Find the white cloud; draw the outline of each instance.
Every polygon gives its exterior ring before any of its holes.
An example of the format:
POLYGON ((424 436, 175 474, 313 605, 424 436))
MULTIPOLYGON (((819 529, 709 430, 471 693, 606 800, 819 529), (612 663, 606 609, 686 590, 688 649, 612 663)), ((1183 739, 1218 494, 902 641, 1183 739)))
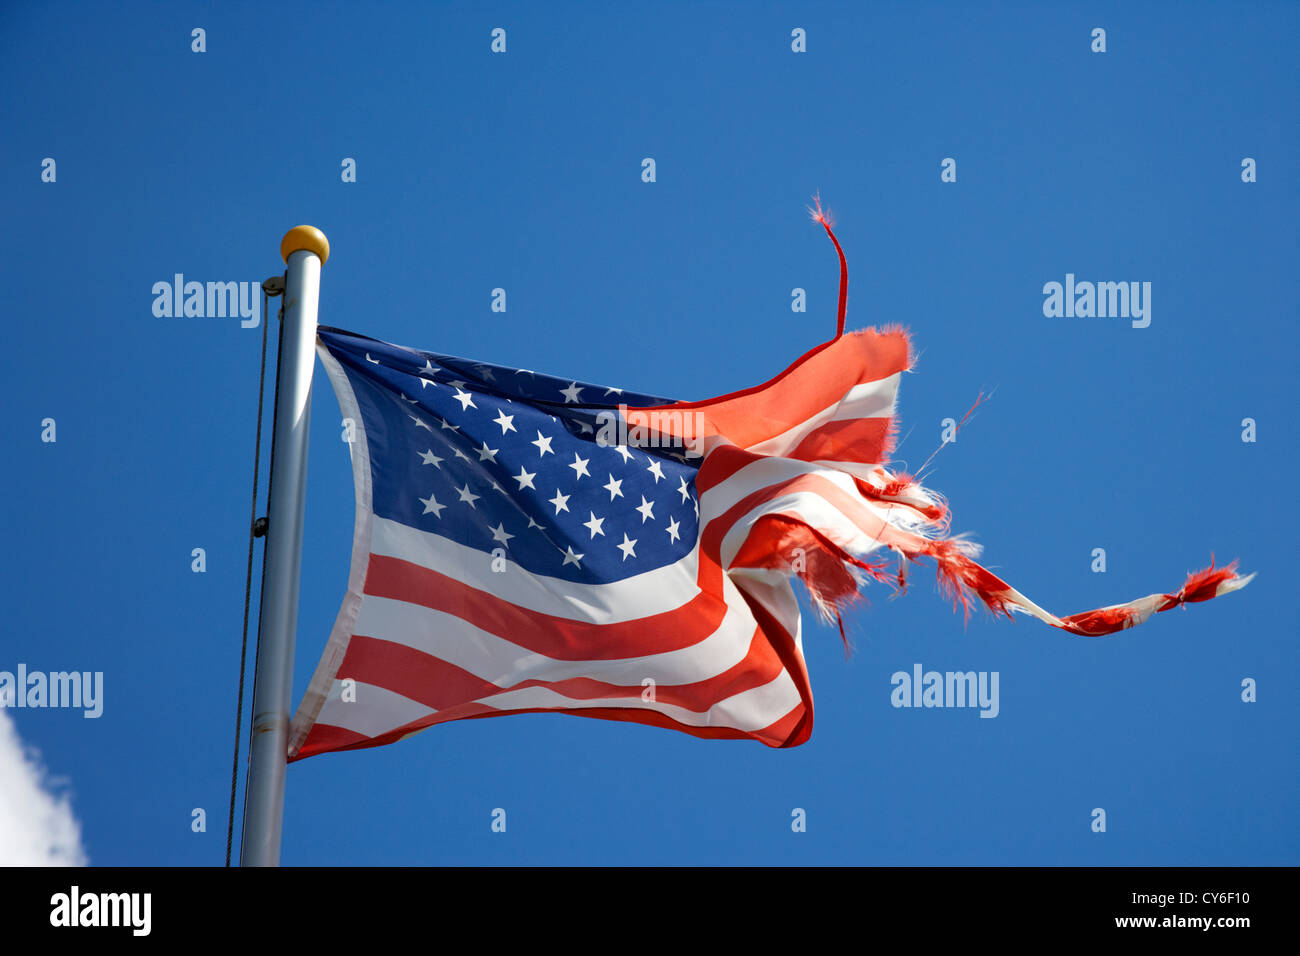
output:
POLYGON ((0 707, 0 804, 0 866, 84 866, 88 862, 81 842, 80 825, 73 812, 68 795, 58 792, 42 765, 39 754, 33 749, 25 748, 8 713, 0 707))

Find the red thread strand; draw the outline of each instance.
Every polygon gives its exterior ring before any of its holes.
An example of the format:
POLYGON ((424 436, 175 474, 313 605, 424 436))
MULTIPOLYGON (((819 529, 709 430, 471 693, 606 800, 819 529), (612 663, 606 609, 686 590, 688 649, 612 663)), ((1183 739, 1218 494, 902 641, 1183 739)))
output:
POLYGON ((813 219, 823 225, 835 248, 839 257, 840 269, 839 297, 838 299, 836 340, 844 334, 845 326, 847 299, 847 263, 842 249, 832 230, 829 215, 821 209, 819 195, 814 197, 815 209, 812 213, 813 219))

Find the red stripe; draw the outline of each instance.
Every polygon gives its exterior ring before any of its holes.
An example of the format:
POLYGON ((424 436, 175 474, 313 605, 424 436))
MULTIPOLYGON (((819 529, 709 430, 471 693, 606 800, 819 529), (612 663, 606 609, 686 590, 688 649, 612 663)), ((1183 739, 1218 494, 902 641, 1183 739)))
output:
POLYGON ((855 386, 881 380, 910 367, 910 347, 906 333, 898 328, 877 329, 871 328, 850 333, 812 350, 770 381, 757 387, 702 401, 656 406, 661 410, 697 410, 706 417, 708 426, 702 433, 723 435, 734 444, 747 447, 780 435, 841 400, 855 386))
POLYGON ((528 650, 563 661, 600 660, 643 656, 690 647, 716 631, 728 610, 720 595, 706 589, 680 608, 631 621, 601 624, 580 621, 523 608, 432 569, 390 556, 372 555, 363 593, 415 604, 452 615, 490 633, 504 636, 528 650))
POLYGON ((468 705, 455 713, 430 715, 373 738, 367 738, 346 729, 322 723, 315 724, 298 754, 290 758, 289 763, 323 752, 364 749, 393 743, 410 734, 436 724, 457 720, 525 714, 564 714, 572 716, 637 723, 655 727, 680 731, 702 739, 753 739, 773 748, 796 746, 806 740, 804 705, 800 704, 768 727, 752 732, 717 726, 701 727, 683 724, 660 712, 638 709, 600 708, 495 710, 481 705, 468 705))
MULTIPOLYGON (((399 643, 355 634, 335 678, 350 678, 390 690, 433 709, 443 711, 473 702, 490 702, 491 696, 531 687, 543 687, 575 700, 627 697, 640 698, 645 688, 641 685, 619 685, 588 678, 572 678, 555 681, 529 679, 505 686, 495 684, 440 658, 399 643)), ((779 676, 783 662, 757 629, 744 658, 722 673, 695 683, 678 685, 658 684, 655 688, 655 701, 702 713, 731 696, 768 684, 779 676)))
POLYGON ((882 462, 887 454, 886 448, 892 420, 888 418, 864 418, 839 421, 830 421, 811 432, 786 457, 804 461, 825 460, 874 464, 882 462))
POLYGON ((724 445, 716 448, 708 454, 697 473, 695 483, 697 494, 702 498, 704 493, 711 490, 753 462, 763 457, 731 445, 724 445))
MULTIPOLYGON (((732 506, 722 515, 709 522, 704 532, 716 532, 719 543, 732 526, 762 504, 787 494, 806 492, 819 496, 870 538, 884 545, 899 548, 910 554, 927 553, 927 546, 933 543, 922 537, 896 528, 874 513, 859 499, 820 475, 814 473, 801 475, 760 488, 732 506)), ((783 514, 807 524, 796 509, 774 509, 768 514, 783 514)), ((888 507, 907 507, 900 504, 888 507)), ((720 550, 709 553, 720 555, 720 550)))
POLYGON ((293 762, 318 753, 375 746, 377 738, 369 738, 356 732, 340 727, 317 722, 312 727, 298 753, 289 757, 287 762, 293 762))

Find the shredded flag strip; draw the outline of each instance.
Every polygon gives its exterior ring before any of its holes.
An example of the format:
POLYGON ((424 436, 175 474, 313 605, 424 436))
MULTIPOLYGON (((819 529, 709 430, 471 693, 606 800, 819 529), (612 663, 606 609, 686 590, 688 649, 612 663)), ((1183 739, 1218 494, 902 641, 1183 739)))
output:
POLYGON ((1058 618, 977 563, 978 545, 950 532, 951 516, 943 497, 887 466, 897 435, 896 403, 900 377, 914 365, 909 337, 900 327, 844 332, 848 275, 843 252, 819 203, 813 214, 834 243, 841 265, 837 335, 761 386, 700 402, 683 402, 392 345, 338 329, 320 327, 317 349, 344 413, 355 425, 351 449, 357 507, 348 591, 319 665, 292 724, 289 759, 391 743, 444 721, 531 712, 559 712, 673 728, 699 737, 754 739, 773 747, 797 746, 812 734, 813 708, 794 583, 800 580, 825 618, 835 620, 872 580, 904 590, 912 563, 934 563, 941 589, 967 614, 979 603, 995 614, 1025 613, 1073 634, 1097 637, 1141 624, 1156 613, 1229 593, 1248 584, 1233 563, 1192 573, 1178 590, 1058 618))

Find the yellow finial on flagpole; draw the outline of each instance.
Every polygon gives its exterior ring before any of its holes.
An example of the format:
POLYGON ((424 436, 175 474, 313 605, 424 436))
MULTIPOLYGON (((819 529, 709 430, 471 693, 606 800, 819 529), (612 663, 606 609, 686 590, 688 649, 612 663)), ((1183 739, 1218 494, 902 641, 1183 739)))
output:
POLYGON ((328 260, 330 248, 328 240, 322 231, 314 226, 306 225, 300 225, 291 229, 283 238, 280 249, 282 257, 286 263, 293 252, 304 250, 310 251, 317 255, 322 265, 328 260))

